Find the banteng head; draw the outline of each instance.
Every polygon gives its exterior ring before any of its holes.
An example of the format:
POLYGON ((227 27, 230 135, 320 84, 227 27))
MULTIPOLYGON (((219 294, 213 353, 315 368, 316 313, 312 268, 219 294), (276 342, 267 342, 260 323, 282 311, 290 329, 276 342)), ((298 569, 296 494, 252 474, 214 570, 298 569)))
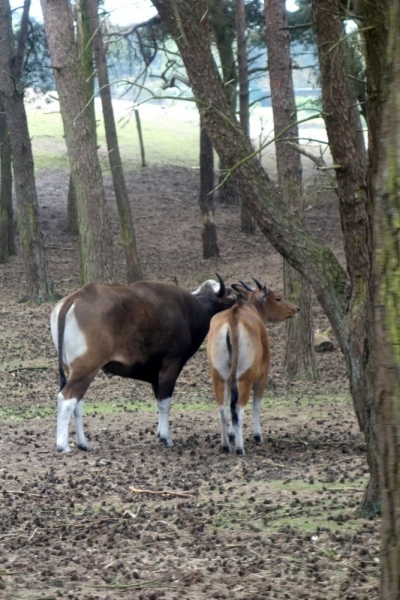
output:
POLYGON ((287 300, 280 294, 267 287, 266 284, 262 285, 256 278, 253 278, 258 288, 253 288, 241 280, 239 285, 234 283, 232 287, 249 306, 254 306, 257 310, 265 323, 270 322, 279 322, 294 317, 300 312, 299 308, 287 300))

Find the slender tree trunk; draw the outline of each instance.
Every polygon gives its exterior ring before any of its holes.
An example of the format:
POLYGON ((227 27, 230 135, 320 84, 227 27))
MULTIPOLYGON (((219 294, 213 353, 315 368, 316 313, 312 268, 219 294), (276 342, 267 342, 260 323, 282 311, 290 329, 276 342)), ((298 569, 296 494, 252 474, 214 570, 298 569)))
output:
MULTIPOLYGON (((24 48, 25 44, 20 38, 17 53, 14 46, 10 7, 8 0, 0 0, 0 87, 10 138, 14 172, 14 181, 18 212, 18 223, 22 256, 25 267, 26 285, 27 292, 25 299, 34 302, 45 302, 52 296, 52 288, 48 273, 42 234, 39 226, 38 203, 35 184, 33 160, 31 145, 23 98, 23 87, 20 82, 24 48)), ((28 20, 29 10, 29 2, 25 2, 21 26, 21 36, 27 30, 24 22, 28 20)))
POLYGON ((14 220, 12 202, 12 171, 11 150, 9 136, 6 125, 6 118, 0 95, 0 263, 6 263, 11 255, 16 255, 14 229, 14 220))
MULTIPOLYGON (((207 259, 215 257, 219 257, 219 250, 217 240, 217 233, 214 221, 214 213, 215 209, 214 198, 212 191, 214 187, 214 160, 213 147, 206 128, 200 114, 200 184, 199 203, 202 216, 202 228, 203 258, 207 259)), ((196 14, 202 26, 202 30, 205 38, 210 44, 210 36, 207 0, 199 0, 196 4, 196 14)))
POLYGON ((134 227, 120 153, 112 103, 111 92, 106 59, 106 54, 101 32, 96 0, 86 0, 86 5, 90 21, 90 32, 93 37, 93 47, 102 105, 108 152, 108 156, 111 170, 119 215, 121 236, 127 267, 127 279, 129 284, 142 278, 142 273, 138 257, 134 227))
MULTIPOLYGON (((240 123, 250 140, 250 121, 249 98, 248 64, 246 35, 246 30, 245 7, 244 0, 236 0, 236 23, 237 45, 238 68, 239 90, 239 107, 240 123)), ((241 232, 249 234, 255 234, 256 230, 256 226, 251 214, 245 204, 241 203, 241 232)))
POLYGON ((67 200, 67 211, 66 228, 67 232, 71 235, 78 236, 79 234, 78 216, 77 209, 77 204, 75 187, 73 179, 72 174, 70 174, 69 180, 67 200))
MULTIPOLYGON (((284 0, 265 0, 265 12, 268 58, 275 136, 290 126, 285 136, 298 141, 298 125, 292 125, 297 119, 292 73, 290 46, 290 34, 287 28, 287 18, 284 0)), ((318 377, 313 340, 314 334, 313 328, 311 294, 308 282, 285 261, 284 266, 284 293, 289 300, 301 308, 298 318, 287 323, 285 370, 290 379, 316 380, 318 377)), ((298 152, 285 143, 276 143, 276 150, 278 181, 282 195, 289 208, 297 213, 300 219, 304 221, 304 204, 301 159, 298 152)))
MULTIPOLYGON (((306 231, 297 217, 291 213, 260 164, 246 136, 236 121, 227 100, 224 87, 209 48, 202 38, 199 25, 190 4, 183 0, 152 0, 161 18, 174 37, 185 65, 195 97, 200 101, 200 110, 214 146, 228 167, 235 167, 232 175, 244 202, 250 209, 262 231, 279 253, 308 280, 329 319, 347 361, 352 393, 357 413, 367 413, 364 409, 373 394, 370 375, 365 379, 364 362, 368 355, 368 345, 373 342, 368 337, 368 331, 364 331, 359 345, 354 341, 359 331, 359 319, 352 320, 364 307, 366 293, 364 280, 360 278, 358 287, 351 286, 348 277, 328 248, 320 243, 306 231)), ((351 195, 348 203, 340 202, 340 208, 343 219, 354 227, 354 231, 345 229, 345 233, 350 235, 356 248, 363 249, 357 237, 357 230, 365 226, 364 205, 362 197, 351 195)), ((364 509, 376 509, 373 496, 369 496, 370 503, 364 504, 364 509)), ((366 436, 368 453, 375 452, 370 436, 366 436)), ((361 262, 359 269, 363 268, 364 255, 356 259, 361 262)))
MULTIPOLYGON (((210 19, 219 55, 225 88, 228 101, 235 111, 237 100, 236 87, 237 79, 237 72, 233 45, 235 38, 235 32, 225 13, 226 8, 226 4, 224 0, 209 0, 210 19)), ((240 197, 231 178, 222 183, 225 178, 227 168, 220 156, 219 159, 219 182, 218 199, 221 204, 230 205, 240 205, 240 197)))
POLYGON ((210 161, 213 161, 213 146, 202 119, 200 119, 200 194, 199 201, 203 223, 202 231, 203 255, 204 259, 219 257, 219 250, 217 240, 217 235, 216 226, 213 219, 215 207, 214 202, 214 194, 210 193, 214 187, 214 169, 210 167, 210 161))
POLYGON ((114 281, 112 238, 107 204, 90 115, 86 109, 87 101, 84 79, 78 57, 74 35, 72 10, 69 0, 41 0, 44 21, 59 98, 71 169, 76 191, 78 220, 79 224, 81 277, 82 283, 97 281, 109 283, 114 281))

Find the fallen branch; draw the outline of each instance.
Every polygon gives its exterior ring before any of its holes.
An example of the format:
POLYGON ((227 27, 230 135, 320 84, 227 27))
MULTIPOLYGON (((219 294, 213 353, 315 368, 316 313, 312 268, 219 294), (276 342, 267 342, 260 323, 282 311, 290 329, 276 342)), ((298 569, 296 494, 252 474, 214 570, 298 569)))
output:
POLYGON ((178 497, 189 498, 193 497, 193 495, 188 493, 173 491, 166 490, 160 491, 151 490, 147 489, 143 489, 132 487, 130 485, 129 490, 137 494, 142 494, 163 495, 176 496, 178 497))

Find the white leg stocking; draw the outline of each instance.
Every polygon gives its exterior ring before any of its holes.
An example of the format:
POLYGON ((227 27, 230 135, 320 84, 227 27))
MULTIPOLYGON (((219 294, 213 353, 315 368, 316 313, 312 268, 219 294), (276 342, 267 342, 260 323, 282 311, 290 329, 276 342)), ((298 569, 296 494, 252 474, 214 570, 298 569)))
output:
POLYGON ((222 432, 221 442, 222 448, 224 452, 230 452, 230 444, 228 436, 227 421, 227 417, 226 410, 225 406, 219 406, 219 418, 221 426, 221 434, 222 432))
POLYGON ((169 425, 169 417, 170 409, 172 398, 168 398, 157 401, 159 415, 159 419, 158 434, 165 447, 171 447, 174 445, 172 440, 170 436, 169 425))
POLYGON ((68 443, 68 433, 69 423, 71 416, 75 409, 77 404, 77 398, 69 399, 65 399, 61 392, 58 395, 58 409, 57 432, 57 450, 64 452, 71 452, 68 443))
POLYGON ((83 411, 84 401, 80 400, 77 404, 74 410, 74 416, 76 432, 76 445, 78 449, 89 451, 91 450, 91 446, 87 441, 84 433, 82 416, 83 418, 83 411))
POLYGON ((253 402, 253 408, 254 430, 254 441, 258 444, 262 442, 262 436, 260 422, 261 402, 261 398, 254 397, 253 402))

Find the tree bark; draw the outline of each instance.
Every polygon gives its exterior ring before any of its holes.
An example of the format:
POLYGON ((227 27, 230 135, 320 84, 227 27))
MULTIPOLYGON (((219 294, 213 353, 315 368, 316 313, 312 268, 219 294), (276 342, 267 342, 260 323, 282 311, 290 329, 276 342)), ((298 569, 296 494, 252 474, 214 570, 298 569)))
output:
MULTIPOLYGON (((199 25, 190 4, 183 0, 151 0, 176 41, 208 131, 214 146, 229 168, 234 168, 232 175, 243 201, 250 209, 262 231, 279 253, 295 268, 307 278, 330 321, 347 362, 352 393, 357 413, 369 417, 364 405, 373 394, 370 377, 365 381, 364 362, 368 356, 368 339, 364 336, 357 338, 361 321, 356 317, 364 309, 366 292, 364 279, 360 277, 356 286, 352 286, 347 275, 329 249, 320 243, 306 231, 298 218, 291 213, 260 164, 246 136, 236 121, 227 100, 224 88, 209 49, 201 37, 199 25), (362 344, 356 343, 361 338, 362 344)), ((365 204, 358 188, 356 198, 351 195, 345 209, 344 221, 352 226, 344 230, 351 235, 355 248, 363 249, 364 234, 359 241, 357 233, 363 234, 365 226, 365 204)), ((364 263, 365 258, 362 253, 357 259, 358 270, 352 265, 351 271, 369 272, 364 263)), ((365 509, 376 509, 373 498, 369 497, 372 503, 363 505, 365 509)), ((366 440, 370 451, 370 436, 366 440)), ((342 212, 345 203, 341 202, 340 207, 342 212)))
POLYGON ((120 223, 121 239, 124 251, 127 269, 127 279, 129 283, 142 279, 142 273, 138 257, 134 227, 120 153, 119 149, 117 131, 114 116, 105 50, 101 32, 97 6, 97 0, 86 0, 86 5, 89 18, 89 24, 90 32, 93 37, 93 48, 100 91, 109 160, 113 181, 120 223))
MULTIPOLYGON (((214 222, 214 213, 215 209, 214 198, 212 191, 214 187, 214 158, 213 147, 206 128, 200 114, 200 184, 199 203, 202 216, 202 228, 203 258, 207 259, 215 257, 219 257, 216 226, 214 222)), ((199 0, 196 4, 196 14, 201 24, 203 33, 206 40, 210 43, 210 25, 208 17, 208 5, 207 0, 199 0)))
MULTIPOLYGON (((250 121, 249 98, 248 63, 246 36, 246 28, 245 7, 244 0, 236 0, 236 24, 237 46, 238 68, 239 92, 239 107, 240 123, 250 140, 250 121)), ((251 214, 245 205, 241 202, 241 232, 252 235, 256 233, 256 226, 251 214)))
MULTIPOLYGON (((17 53, 15 49, 9 0, 0 0, 0 87, 10 138, 13 161, 15 190, 18 210, 18 223, 22 256, 25 267, 26 287, 26 300, 40 303, 49 300, 52 295, 52 287, 48 273, 43 240, 39 224, 39 210, 35 184, 33 160, 31 145, 23 98, 23 87, 20 82, 23 59, 19 54, 24 52, 25 44, 20 40, 17 53)), ((28 20, 30 2, 25 2, 21 26, 22 35, 26 29, 24 22, 28 20)))
POLYGON ((202 119, 200 119, 200 190, 199 201, 203 224, 202 229, 203 255, 203 259, 216 258, 220 256, 218 247, 216 226, 214 222, 214 213, 215 209, 213 189, 214 185, 213 152, 213 147, 209 136, 202 119))
POLYGON ((112 283, 114 279, 111 228, 100 166, 90 116, 87 110, 87 100, 84 79, 78 57, 74 35, 72 10, 69 0, 41 0, 46 33, 55 76, 71 170, 76 190, 78 220, 79 224, 81 281, 85 283, 96 281, 112 283))
MULTIPOLYGON (((216 43, 220 60, 226 95, 231 106, 235 111, 237 100, 236 88, 237 78, 237 72, 233 45, 235 38, 235 32, 232 17, 230 20, 226 12, 227 6, 224 0, 209 0, 210 20, 216 43)), ((240 205, 240 198, 231 177, 222 183, 226 175, 226 166, 220 156, 219 171, 219 181, 218 200, 221 204, 230 205, 240 205)))
POLYGON ((12 166, 10 140, 6 124, 6 118, 0 95, 0 264, 8 262, 9 256, 16 254, 14 230, 14 220, 12 202, 12 166))
MULTIPOLYGON (((295 123, 297 119, 293 82, 290 46, 290 34, 287 28, 287 18, 284 0, 265 0, 265 12, 268 59, 275 137, 287 128, 286 136, 298 142, 298 127, 295 123)), ((306 280, 285 261, 284 266, 284 291, 286 298, 301 308, 298 318, 287 322, 286 337, 285 371, 290 379, 314 380, 318 378, 313 339, 314 335, 310 286, 306 280)), ((298 152, 285 143, 275 143, 277 163, 278 181, 282 195, 290 210, 295 211, 304 222, 304 204, 301 159, 298 152)))
MULTIPOLYGON (((381 585, 381 600, 398 600, 400 596, 400 389, 400 289, 398 284, 400 272, 399 237, 400 190, 400 47, 400 2, 393 0, 386 5, 390 8, 387 55, 387 63, 383 62, 381 75, 385 85, 379 87, 383 111, 380 135, 380 158, 377 185, 377 194, 374 215, 374 232, 376 248, 376 262, 374 266, 375 304, 376 366, 377 370, 375 416, 373 422, 373 433, 379 449, 380 463, 380 485, 382 504, 381 585)), ((387 10, 382 13, 389 15, 387 10)))
POLYGON ((346 357, 354 405, 360 428, 365 434, 367 449, 367 456, 370 469, 370 481, 359 513, 376 513, 379 509, 379 487, 377 453, 371 438, 371 408, 374 398, 374 381, 372 320, 371 257, 372 252, 367 200, 367 182, 364 156, 360 154, 348 92, 345 64, 345 48, 343 40, 343 31, 340 16, 340 0, 313 1, 313 18, 318 47, 323 108, 330 149, 334 163, 341 166, 335 170, 338 188, 339 204, 342 225, 347 266, 351 284, 348 302, 348 313, 350 328, 348 341, 349 351, 346 357))

